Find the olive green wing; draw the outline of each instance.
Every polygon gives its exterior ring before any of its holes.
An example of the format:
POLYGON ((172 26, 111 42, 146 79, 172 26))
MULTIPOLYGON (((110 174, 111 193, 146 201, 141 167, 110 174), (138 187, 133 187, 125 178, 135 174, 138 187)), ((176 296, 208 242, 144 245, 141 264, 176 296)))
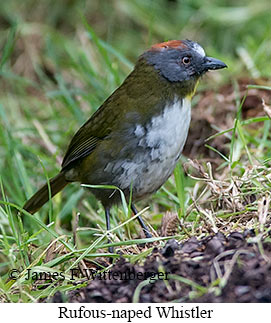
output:
POLYGON ((112 113, 108 116, 105 111, 112 96, 112 94, 102 105, 81 127, 76 133, 72 139, 63 160, 62 165, 62 169, 69 167, 72 163, 85 157, 89 155, 106 136, 110 133, 111 129, 110 123, 113 123, 112 113))
POLYGON ((117 120, 123 120, 126 111, 132 110, 127 106, 131 94, 127 94, 127 89, 136 96, 133 90, 134 86, 127 84, 124 86, 131 78, 131 73, 121 86, 116 90, 111 95, 91 117, 78 131, 73 138, 69 146, 62 163, 62 169, 69 167, 72 163, 85 157, 91 153, 103 139, 109 135, 115 126, 116 128, 117 120))
POLYGON ((75 134, 75 135, 72 140, 64 157, 62 164, 62 169, 66 168, 69 166, 75 161, 83 158, 90 154, 102 140, 104 138, 100 138, 95 136, 90 135, 86 129, 82 128, 75 134))

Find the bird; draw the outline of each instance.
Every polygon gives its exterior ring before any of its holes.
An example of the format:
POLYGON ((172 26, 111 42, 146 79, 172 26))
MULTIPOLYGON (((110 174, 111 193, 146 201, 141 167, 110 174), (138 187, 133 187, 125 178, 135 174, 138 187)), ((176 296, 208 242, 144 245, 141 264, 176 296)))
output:
MULTIPOLYGON (((195 92, 201 77, 210 70, 216 70, 226 68, 226 64, 218 59, 206 56, 204 49, 195 41, 187 40, 171 40, 153 45, 139 57, 133 70, 116 90, 110 95, 93 115, 81 126, 72 139, 65 154, 60 172, 47 183, 24 204, 23 209, 32 214, 38 211, 49 199, 55 195, 71 182, 94 185, 109 185, 113 188, 88 188, 102 204, 105 210, 106 228, 110 231, 110 210, 113 205, 120 203, 121 199, 119 192, 115 187, 121 190, 128 200, 131 195, 132 199, 131 209, 134 214, 138 213, 134 203, 147 197, 154 193, 163 185, 173 172, 180 157, 188 135, 191 116, 191 100, 195 92)), ((147 238, 153 237, 150 231, 139 215, 137 218, 147 238)))

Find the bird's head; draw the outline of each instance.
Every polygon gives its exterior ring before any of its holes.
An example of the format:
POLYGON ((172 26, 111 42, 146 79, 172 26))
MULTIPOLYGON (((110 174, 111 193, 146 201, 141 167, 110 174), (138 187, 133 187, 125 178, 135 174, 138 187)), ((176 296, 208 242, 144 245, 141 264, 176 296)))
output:
POLYGON ((225 63, 217 59, 211 57, 207 57, 203 48, 197 43, 190 40, 173 40, 166 42, 160 43, 152 46, 148 51, 144 52, 142 56, 148 64, 153 66, 155 70, 157 70, 161 76, 171 83, 181 83, 189 85, 193 83, 192 92, 194 92, 199 77, 210 70, 222 69, 228 66, 225 63))

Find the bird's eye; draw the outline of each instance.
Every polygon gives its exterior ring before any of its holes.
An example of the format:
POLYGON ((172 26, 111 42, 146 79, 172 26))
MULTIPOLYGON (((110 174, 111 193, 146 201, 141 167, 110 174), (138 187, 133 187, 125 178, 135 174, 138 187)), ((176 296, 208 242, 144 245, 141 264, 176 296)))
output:
POLYGON ((184 57, 183 57, 182 61, 184 65, 186 65, 190 64, 191 60, 191 58, 187 56, 186 56, 184 57))

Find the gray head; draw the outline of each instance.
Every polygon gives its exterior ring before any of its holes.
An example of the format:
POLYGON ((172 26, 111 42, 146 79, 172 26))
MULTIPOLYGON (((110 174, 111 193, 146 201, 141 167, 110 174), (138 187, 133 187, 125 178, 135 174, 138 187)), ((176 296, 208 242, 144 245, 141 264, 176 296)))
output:
POLYGON ((153 46, 141 56, 146 60, 148 64, 153 65, 155 69, 159 71, 159 74, 171 82, 177 82, 188 81, 192 79, 196 79, 209 70, 221 69, 228 66, 220 60, 211 57, 207 57, 203 48, 197 43, 190 40, 184 40, 182 41, 176 40, 160 43, 153 46))

